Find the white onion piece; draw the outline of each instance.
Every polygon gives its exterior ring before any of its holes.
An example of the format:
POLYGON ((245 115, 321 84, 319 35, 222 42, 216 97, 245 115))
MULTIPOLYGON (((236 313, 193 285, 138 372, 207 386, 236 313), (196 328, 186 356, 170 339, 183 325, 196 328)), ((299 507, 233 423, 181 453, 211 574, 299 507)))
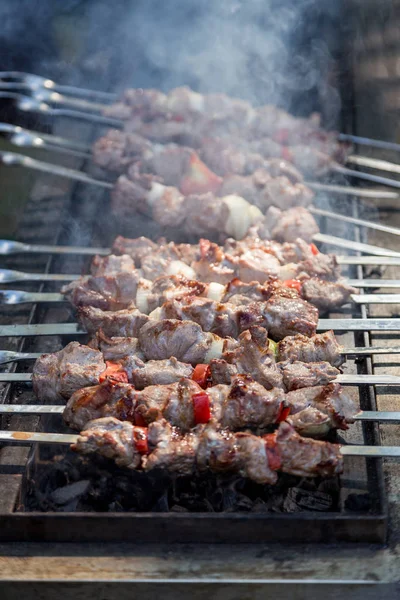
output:
POLYGON ((148 297, 151 291, 151 282, 143 282, 139 281, 136 294, 136 306, 142 313, 147 314, 149 309, 148 302, 148 297))
POLYGON ((178 260, 174 260, 176 261, 171 261, 168 265, 166 269, 166 275, 182 275, 189 279, 196 279, 196 274, 194 270, 190 266, 183 262, 178 260))
POLYGON ((150 319, 158 321, 161 320, 162 311, 162 307, 158 307, 152 311, 149 315, 149 317, 150 319))
POLYGON ((225 291, 225 286, 219 283, 215 282, 211 282, 208 287, 207 296, 207 298, 211 299, 217 302, 221 302, 223 296, 225 291))
POLYGON ((225 230, 228 235, 230 235, 236 239, 242 239, 248 231, 249 227, 262 218, 262 212, 256 207, 247 202, 244 198, 236 195, 229 195, 222 198, 222 200, 227 206, 229 211, 229 215, 225 225, 225 230))
POLYGON ((282 265, 279 269, 279 279, 283 280, 283 281, 296 278, 299 269, 298 268, 298 264, 292 263, 288 263, 284 265, 282 265))
POLYGON ((165 191, 166 187, 166 186, 156 182, 153 182, 149 191, 147 195, 147 202, 151 208, 160 198, 161 198, 165 191))
POLYGON ((205 103, 203 95, 195 92, 191 91, 189 97, 189 102, 191 110, 194 110, 203 113, 205 108, 205 103))
POLYGON ((216 359, 221 357, 223 352, 225 340, 213 334, 213 340, 204 358, 204 363, 209 363, 211 360, 216 359))

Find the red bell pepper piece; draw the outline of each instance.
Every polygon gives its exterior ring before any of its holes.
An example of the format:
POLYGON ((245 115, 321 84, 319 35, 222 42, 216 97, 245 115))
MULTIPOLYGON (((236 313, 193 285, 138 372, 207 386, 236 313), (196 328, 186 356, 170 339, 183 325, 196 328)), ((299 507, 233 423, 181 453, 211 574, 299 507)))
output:
POLYGON ((100 384, 107 379, 117 382, 127 383, 129 382, 127 373, 122 367, 120 363, 110 361, 106 361, 106 369, 100 374, 99 379, 100 384))
POLYGON ((314 256, 315 256, 319 254, 319 251, 317 247, 314 243, 311 243, 310 246, 311 251, 314 256))
POLYGON ((207 167, 195 152, 190 156, 190 161, 188 171, 182 179, 179 188, 184 195, 199 194, 209 192, 216 192, 221 186, 223 180, 207 167))
POLYGON ((287 146, 282 146, 281 149, 281 158, 289 162, 292 162, 293 159, 292 154, 287 146))
POLYGON ((282 462, 281 463, 281 458, 276 442, 276 433, 271 433, 273 434, 268 434, 264 436, 266 452, 268 460, 268 465, 270 469, 275 470, 279 470, 281 466, 282 462))
POLYGON ((210 382, 210 374, 211 376, 210 366, 207 364, 198 364, 195 368, 192 374, 192 380, 196 382, 199 386, 206 390, 210 382))
POLYGON ((143 427, 147 427, 148 425, 143 416, 139 411, 134 411, 134 423, 136 426, 143 427))
POLYGON ((135 426, 133 434, 133 440, 137 451, 141 454, 149 454, 148 439, 147 432, 147 428, 143 427, 139 427, 135 426))
POLYGON ((291 407, 289 406, 285 406, 284 402, 282 402, 280 406, 280 411, 276 420, 276 423, 279 423, 286 420, 289 415, 291 411, 291 407))
POLYGON ((205 392, 201 392, 193 395, 192 397, 194 412, 194 419, 196 424, 206 423, 211 419, 210 400, 208 394, 205 392))
POLYGON ((288 287, 289 288, 297 290, 300 294, 301 292, 302 286, 302 282, 296 279, 291 279, 283 282, 284 286, 288 287))
POLYGON ((276 131, 273 136, 274 141, 279 142, 277 143, 283 144, 287 143, 287 142, 289 138, 289 131, 287 128, 283 128, 276 131))

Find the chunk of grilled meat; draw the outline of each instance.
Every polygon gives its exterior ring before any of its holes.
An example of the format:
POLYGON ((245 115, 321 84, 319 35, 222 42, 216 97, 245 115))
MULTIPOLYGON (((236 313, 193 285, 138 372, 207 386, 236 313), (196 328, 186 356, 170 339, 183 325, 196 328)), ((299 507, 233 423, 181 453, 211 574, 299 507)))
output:
POLYGON ((272 294, 266 302, 255 302, 237 306, 228 302, 220 303, 204 298, 188 297, 167 302, 151 314, 149 318, 160 319, 168 318, 193 321, 199 324, 204 331, 210 331, 222 337, 230 337, 237 338, 240 333, 252 326, 258 325, 267 329, 271 338, 277 340, 300 333, 310 336, 315 334, 318 321, 318 311, 314 306, 303 300, 297 294, 289 295, 272 294))
POLYGON ((192 432, 182 435, 165 421, 152 422, 147 429, 110 417, 89 422, 71 449, 83 454, 98 454, 114 460, 118 466, 149 471, 157 467, 180 475, 191 475, 196 469, 203 470, 209 469, 216 472, 235 472, 258 483, 275 483, 277 479, 276 470, 302 476, 332 476, 342 472, 343 464, 339 446, 319 441, 301 438, 288 423, 282 423, 276 434, 270 434, 264 438, 241 432, 237 433, 217 429, 213 424, 203 426, 192 432))
POLYGON ((57 402, 67 399, 78 389, 98 383, 100 375, 106 368, 103 355, 98 351, 87 346, 82 345, 77 342, 72 342, 58 352, 42 355, 35 363, 32 378, 33 388, 37 397, 46 402, 57 402))
POLYGON ((329 331, 310 337, 300 334, 281 340, 278 345, 278 356, 280 361, 301 361, 306 363, 311 362, 328 361, 332 366, 339 367, 344 361, 344 357, 341 351, 342 349, 336 339, 333 331, 329 331))

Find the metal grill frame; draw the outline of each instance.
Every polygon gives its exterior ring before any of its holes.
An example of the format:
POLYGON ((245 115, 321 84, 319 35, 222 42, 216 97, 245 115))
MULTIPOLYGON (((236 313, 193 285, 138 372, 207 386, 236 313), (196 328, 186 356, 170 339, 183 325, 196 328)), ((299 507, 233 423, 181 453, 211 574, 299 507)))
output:
MULTIPOLYGON (((35 460, 35 449, 15 447, 5 447, 0 454, 0 489, 6 490, 6 497, 0 497, 0 541, 37 541, 50 542, 63 541, 108 542, 112 541, 159 542, 160 538, 167 542, 231 543, 250 542, 347 542, 384 543, 386 539, 388 514, 386 494, 383 479, 382 461, 362 459, 366 478, 364 483, 370 492, 373 509, 372 513, 324 513, 316 512, 277 514, 271 513, 109 513, 54 513, 15 512, 27 464, 35 460)), ((88 245, 107 245, 111 239, 104 239, 107 228, 105 223, 98 222, 98 216, 107 205, 107 193, 78 184, 71 186, 73 193, 67 193, 62 203, 58 198, 49 198, 49 204, 66 217, 66 225, 60 215, 58 232, 49 221, 48 237, 37 239, 32 228, 32 216, 38 209, 37 201, 31 200, 17 239, 38 243, 76 244, 77 224, 79 222, 79 236, 84 229, 88 245)), ((57 272, 66 267, 67 259, 69 272, 77 272, 77 265, 84 265, 85 259, 75 258, 50 257, 46 259, 24 257, 7 260, 9 268, 28 268, 27 262, 31 263, 29 268, 57 272)), ((59 307, 50 309, 36 305, 27 312, 27 322, 54 322, 56 310, 58 315, 64 310, 59 307)), ((61 122, 54 133, 62 135, 76 131, 81 139, 84 132, 88 139, 94 139, 99 132, 92 127, 61 122)), ((379 427, 372 423, 363 423, 362 427, 365 444, 380 444, 379 427)), ((363 409, 376 410, 374 390, 369 387, 360 391, 360 404, 363 409)), ((17 386, 7 385, 1 401, 11 404, 20 391, 17 386)), ((20 339, 15 350, 36 350, 41 340, 20 339)), ((352 335, 351 345, 369 346, 369 333, 352 335)), ((132 237, 142 234, 147 221, 137 218, 135 231, 124 231, 132 237)), ((357 367, 359 373, 372 373, 372 361, 364 358, 357 367)), ((12 429, 27 429, 26 422, 12 416, 12 429)), ((359 202, 347 198, 341 202, 352 202, 353 217, 360 214, 359 202)), ((353 226, 354 240, 365 241, 360 230, 353 226)), ((343 487, 343 491, 352 487, 351 478, 358 471, 349 469, 350 479, 343 487)), ((49 286, 30 284, 29 288, 36 291, 47 290, 49 286)), ((366 307, 354 307, 359 316, 366 316, 366 307)), ((362 267, 356 267, 356 276, 362 279, 362 267)), ((346 465, 354 460, 346 458, 346 465)), ((17 366, 13 365, 10 370, 16 370, 17 366)))

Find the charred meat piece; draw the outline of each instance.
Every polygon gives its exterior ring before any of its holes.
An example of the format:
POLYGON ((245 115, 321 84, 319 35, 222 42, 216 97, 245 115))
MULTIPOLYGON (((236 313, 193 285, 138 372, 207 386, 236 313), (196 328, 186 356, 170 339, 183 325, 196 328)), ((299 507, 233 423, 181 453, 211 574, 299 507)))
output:
POLYGON ((67 285, 62 287, 62 291, 70 302, 76 306, 92 306, 104 310, 117 310, 130 307, 135 304, 136 294, 140 277, 140 273, 136 270, 131 271, 120 271, 116 274, 104 276, 86 276, 74 281, 67 285))
POLYGON ((344 362, 344 358, 341 352, 341 348, 336 339, 333 331, 329 331, 321 334, 317 334, 311 337, 307 337, 303 335, 299 334, 292 337, 288 337, 278 343, 278 356, 280 361, 292 361, 313 362, 326 361, 338 368, 344 362))
POLYGON ((317 385, 325 385, 332 381, 339 375, 340 371, 329 363, 325 361, 306 363, 298 361, 291 362, 287 361, 277 364, 282 373, 285 389, 289 391, 307 387, 311 387, 317 385))
POLYGON ((79 307, 77 312, 78 320, 89 333, 94 335, 97 331, 101 329, 107 337, 137 337, 140 330, 149 320, 148 316, 143 314, 139 310, 135 308, 116 311, 104 311, 98 308, 87 306, 79 307))
POLYGON ((97 350, 81 345, 77 342, 71 342, 63 350, 50 354, 43 354, 35 363, 33 370, 32 382, 34 391, 37 397, 46 402, 57 402, 70 397, 75 390, 98 383, 100 374, 107 368, 102 354, 97 350))
POLYGON ((267 389, 278 388, 283 388, 282 372, 277 368, 274 354, 270 347, 267 330, 259 327, 251 327, 249 330, 242 333, 239 338, 239 344, 235 349, 224 352, 222 359, 223 361, 216 359, 210 362, 212 378, 214 382, 226 383, 230 383, 231 377, 233 373, 246 373, 262 385, 267 389))
POLYGON ((275 340, 281 340, 286 337, 295 335, 301 333, 309 337, 315 334, 318 321, 318 312, 317 308, 299 297, 289 298, 278 294, 271 297, 266 304, 264 314, 267 329, 271 338, 275 340))
POLYGON ((283 211, 281 211, 275 207, 271 207, 266 214, 266 223, 271 232, 271 237, 276 240, 282 242, 293 242, 299 237, 308 242, 312 241, 314 234, 319 233, 319 228, 312 214, 303 207, 299 206, 283 211))
POLYGON ((138 337, 141 349, 146 358, 159 360, 174 357, 178 360, 192 364, 207 363, 214 358, 219 358, 225 350, 236 346, 237 342, 229 338, 223 339, 216 335, 208 332, 204 332, 198 324, 190 321, 182 321, 171 319, 157 321, 150 321, 139 330, 138 337))
POLYGON ((277 479, 276 469, 299 476, 332 476, 342 472, 343 464, 339 446, 320 441, 301 438, 287 422, 281 424, 276 434, 270 434, 264 438, 241 432, 237 433, 221 430, 210 424, 199 428, 192 432, 182 435, 164 420, 151 423, 147 429, 110 417, 89 422, 71 449, 83 454, 98 454, 114 460, 117 465, 134 469, 142 468, 146 471, 158 468, 182 475, 189 475, 197 469, 202 470, 209 469, 216 472, 233 472, 249 478, 258 483, 275 483, 277 479))
POLYGON ((348 429, 348 423, 354 422, 354 416, 359 412, 354 402, 347 392, 339 384, 331 383, 325 386, 308 387, 289 392, 286 397, 288 404, 291 408, 287 421, 301 434, 316 437, 324 436, 331 428, 348 429), (321 414, 320 418, 316 417, 316 410, 321 414), (314 413, 309 411, 310 406, 314 409, 314 413))
POLYGON ((332 282, 320 279, 318 277, 305 279, 302 283, 301 292, 302 297, 310 302, 322 312, 328 312, 339 306, 341 306, 347 303, 351 300, 351 295, 357 293, 357 290, 344 282, 338 281, 332 282))

